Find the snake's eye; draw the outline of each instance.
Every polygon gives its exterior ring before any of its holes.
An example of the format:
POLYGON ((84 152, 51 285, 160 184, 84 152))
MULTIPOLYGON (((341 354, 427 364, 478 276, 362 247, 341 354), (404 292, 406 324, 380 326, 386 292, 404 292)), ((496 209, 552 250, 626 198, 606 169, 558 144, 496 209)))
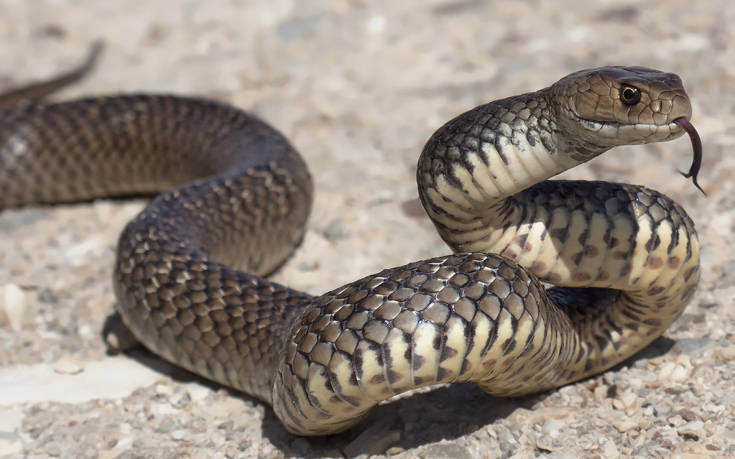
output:
POLYGON ((623 85, 620 90, 620 100, 626 105, 634 105, 641 100, 641 91, 637 88, 627 85, 623 85))

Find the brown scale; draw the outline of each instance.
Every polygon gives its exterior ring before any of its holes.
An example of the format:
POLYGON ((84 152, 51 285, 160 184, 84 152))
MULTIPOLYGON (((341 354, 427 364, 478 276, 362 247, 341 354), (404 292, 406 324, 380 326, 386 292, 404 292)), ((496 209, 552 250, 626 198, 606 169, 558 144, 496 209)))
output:
POLYGON ((417 169, 420 198, 443 238, 458 253, 388 269, 314 298, 261 278, 282 263, 301 240, 312 199, 312 182, 303 160, 276 130, 238 109, 203 99, 149 95, 98 97, 55 104, 37 102, 58 87, 82 76, 93 64, 97 48, 81 68, 59 78, 0 96, 0 209, 33 204, 76 201, 109 196, 161 193, 127 226, 120 237, 114 281, 118 311, 136 338, 164 359, 268 402, 289 431, 306 436, 339 432, 359 422, 373 406, 414 388, 456 381, 474 381, 489 394, 518 395, 551 389, 605 370, 653 341, 681 312, 695 290, 699 274, 698 244, 692 221, 678 205, 659 193, 640 187, 599 182, 543 181, 616 145, 668 140, 689 132, 695 149, 695 160, 688 174, 695 179, 701 160, 701 144, 689 120, 692 108, 677 76, 648 69, 608 67, 577 72, 540 91, 504 99, 475 108, 447 123, 427 142, 417 169), (642 139, 629 124, 651 123, 653 133, 642 139), (546 291, 540 281, 567 285, 546 291))

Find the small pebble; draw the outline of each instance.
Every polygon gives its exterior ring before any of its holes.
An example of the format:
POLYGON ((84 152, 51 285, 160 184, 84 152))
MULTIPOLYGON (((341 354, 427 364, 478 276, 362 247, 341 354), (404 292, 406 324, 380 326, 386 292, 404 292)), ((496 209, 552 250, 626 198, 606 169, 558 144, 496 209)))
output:
POLYGON ((553 438, 558 435, 561 429, 565 428, 566 423, 560 420, 556 419, 552 419, 544 423, 542 430, 543 433, 553 438))
POLYGON ((64 355, 58 359, 54 366, 55 373, 72 375, 81 373, 84 369, 84 364, 80 360, 68 355, 64 355))
POLYGON ((46 287, 44 287, 39 291, 38 296, 39 301, 50 304, 56 304, 58 300, 56 296, 52 290, 46 287))
POLYGON ((614 442, 608 438, 604 437, 599 440, 600 447, 603 457, 610 459, 615 459, 620 457, 620 453, 614 442))
POLYGON ((668 405, 658 404, 653 407, 658 417, 659 416, 664 416, 671 412, 672 411, 672 407, 668 405))
POLYGON ((519 445, 517 441, 510 430, 506 427, 502 425, 496 425, 495 430, 500 449, 504 456, 510 457, 515 452, 519 445))
POLYGON ((80 325, 78 329, 78 333, 81 338, 88 340, 94 339, 98 337, 99 335, 97 331, 93 329, 91 325, 87 323, 83 323, 85 324, 80 325))
POLYGON ((671 373, 670 377, 672 381, 679 382, 683 382, 689 378, 689 371, 684 367, 680 365, 676 365, 671 373))
POLYGON ((660 367, 658 371, 658 378, 661 380, 666 380, 670 379, 676 366, 676 364, 672 362, 664 362, 660 367))
POLYGON ((187 393, 191 400, 196 401, 200 401, 206 398, 212 393, 211 389, 201 384, 197 383, 190 383, 186 385, 187 393))
POLYGON ((671 425, 675 427, 680 427, 687 423, 686 422, 681 416, 677 414, 669 418, 668 420, 670 424, 671 425))
POLYGON ((305 272, 316 271, 319 267, 320 265, 318 261, 308 262, 310 261, 304 261, 299 264, 298 269, 303 272, 305 272))
POLYGON ((637 427, 638 423, 632 417, 624 416, 620 418, 613 421, 613 425, 619 432, 624 433, 628 431, 637 427))
POLYGON ((386 456, 390 456, 399 454, 404 452, 405 448, 398 446, 394 446, 389 448, 388 448, 385 453, 386 456))
POLYGON ((0 326, 9 326, 14 331, 20 331, 26 318, 27 312, 27 302, 25 292, 16 284, 11 283, 0 286, 0 326))
POLYGON ((677 428, 677 432, 681 435, 688 439, 694 440, 698 440, 706 436, 706 431, 704 427, 704 423, 700 420, 696 420, 687 423, 677 428))
POLYGON ((679 415, 685 420, 689 422, 694 420, 697 416, 695 412, 690 409, 686 408, 680 410, 676 413, 679 415))
POLYGON ((637 405, 638 399, 637 395, 631 391, 625 391, 620 397, 621 402, 622 402, 625 409, 629 410, 633 408, 637 405))
POLYGON ((158 394, 166 396, 170 396, 173 392, 173 388, 169 385, 165 384, 156 384, 155 387, 155 392, 158 394))
POLYGON ((337 241, 345 239, 350 236, 350 231, 342 220, 337 218, 330 221, 328 225, 325 228, 323 232, 325 238, 331 241, 337 241))
POLYGON ((92 237, 70 246, 65 249, 64 253, 67 263, 73 266, 80 266, 87 263, 89 257, 94 253, 104 249, 104 243, 100 237, 92 237))
POLYGON ((181 441, 182 440, 187 440, 191 438, 190 434, 187 430, 181 429, 177 430, 173 430, 170 434, 173 439, 181 441))
POLYGON ((467 448, 461 445, 450 443, 441 443, 428 446, 425 451, 424 457, 440 459, 472 459, 473 456, 467 448))
POLYGON ((191 397, 187 391, 178 390, 169 397, 169 402, 172 407, 178 408, 182 408, 187 405, 191 402, 191 397))

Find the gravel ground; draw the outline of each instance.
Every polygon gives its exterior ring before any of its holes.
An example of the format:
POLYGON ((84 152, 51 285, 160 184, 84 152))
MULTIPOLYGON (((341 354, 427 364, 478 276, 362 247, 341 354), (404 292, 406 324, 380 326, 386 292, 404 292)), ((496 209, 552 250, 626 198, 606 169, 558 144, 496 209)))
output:
POLYGON ((267 406, 181 371, 142 351, 114 358, 106 355, 100 332, 114 302, 110 281, 116 238, 125 222, 143 207, 144 200, 110 201, 6 211, 0 213, 0 455, 44 457, 259 457, 388 455, 402 457, 621 457, 625 456, 732 457, 735 453, 735 263, 732 248, 735 244, 735 155, 725 153, 735 147, 735 11, 726 0, 693 3, 686 0, 574 2, 449 0, 415 1, 187 1, 1 0, 0 5, 0 89, 54 74, 78 63, 93 39, 103 38, 107 47, 95 74, 58 97, 126 91, 153 91, 204 95, 229 101, 256 113, 280 128, 303 153, 315 177, 317 197, 304 244, 275 279, 316 294, 386 267, 448 252, 418 206, 414 180, 415 162, 426 139, 444 120, 481 102, 546 86, 575 69, 610 64, 642 64, 679 73, 693 99, 695 123, 704 141, 705 159, 700 181, 710 196, 704 197, 674 170, 688 168, 692 152, 688 140, 617 150, 574 170, 569 176, 644 183, 675 198, 689 210, 702 240, 703 277, 698 291, 687 310, 660 339, 634 359, 605 374, 546 394, 520 399, 490 398, 472 385, 454 385, 378 408, 364 423, 345 434, 308 440, 288 435, 267 406))

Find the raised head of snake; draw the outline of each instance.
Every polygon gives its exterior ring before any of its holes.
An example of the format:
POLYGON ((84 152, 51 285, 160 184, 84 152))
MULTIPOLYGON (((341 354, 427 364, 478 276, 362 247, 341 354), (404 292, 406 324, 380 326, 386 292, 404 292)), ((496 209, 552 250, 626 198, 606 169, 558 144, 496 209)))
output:
POLYGON ((678 75, 642 67, 603 67, 575 72, 563 78, 554 85, 551 92, 555 102, 560 129, 565 131, 564 139, 573 139, 571 144, 561 146, 561 150, 568 151, 581 160, 589 159, 614 146, 647 143, 671 140, 686 132, 692 137, 694 160, 689 172, 682 175, 692 178, 696 187, 703 191, 697 182, 697 174, 701 163, 702 149, 698 134, 689 121, 691 114, 691 105, 678 75))
POLYGON ((603 67, 573 73, 563 78, 553 85, 549 92, 556 114, 559 129, 565 133, 560 137, 566 142, 559 148, 580 159, 589 159, 585 152, 593 156, 614 146, 666 141, 680 136, 683 132, 673 121, 682 117, 687 119, 691 117, 691 105, 678 75, 640 67, 603 67))
POLYGON ((662 334, 691 298, 699 277, 699 247, 693 223, 678 203, 646 187, 614 183, 544 180, 618 145, 669 140, 691 130, 689 101, 677 76, 641 68, 608 67, 574 73, 544 90, 492 102, 462 114, 439 129, 424 147, 417 170, 420 198, 443 238, 458 253, 387 269, 314 298, 259 277, 283 261, 302 238, 313 188, 303 160, 280 134, 261 121, 233 107, 200 99, 148 95, 93 98, 49 105, 28 104, 0 108, 0 208, 166 189, 124 229, 119 241, 114 279, 119 314, 138 340, 158 355, 194 372, 267 401, 290 432, 303 435, 333 434, 356 424, 374 405, 414 388, 456 381, 474 381, 490 394, 511 395, 533 393, 579 380, 624 360, 662 334), (545 290, 540 280, 566 287, 545 290), (243 261, 249 272, 235 270, 243 261))

